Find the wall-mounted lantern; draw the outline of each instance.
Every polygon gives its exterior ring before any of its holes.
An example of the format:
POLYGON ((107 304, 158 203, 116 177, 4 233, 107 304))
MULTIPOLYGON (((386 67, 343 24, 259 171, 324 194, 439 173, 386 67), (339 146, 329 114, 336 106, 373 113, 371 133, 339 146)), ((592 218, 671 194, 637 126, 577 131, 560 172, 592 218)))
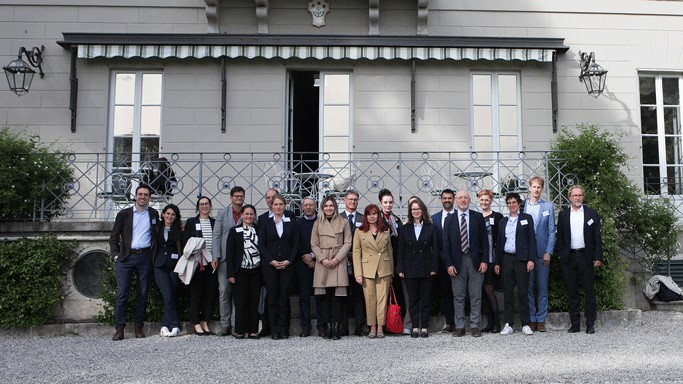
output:
POLYGON ((596 98, 604 91, 606 79, 607 71, 599 65, 595 63, 595 52, 588 53, 579 51, 581 72, 579 77, 580 81, 584 83, 588 92, 588 94, 596 98))
POLYGON ((20 48, 18 57, 7 65, 3 67, 11 91, 20 96, 28 93, 34 76, 36 72, 33 68, 38 68, 41 79, 45 76, 42 67, 44 45, 39 48, 34 46, 31 50, 27 50, 24 46, 20 48), (21 58, 24 54, 28 63, 21 58))

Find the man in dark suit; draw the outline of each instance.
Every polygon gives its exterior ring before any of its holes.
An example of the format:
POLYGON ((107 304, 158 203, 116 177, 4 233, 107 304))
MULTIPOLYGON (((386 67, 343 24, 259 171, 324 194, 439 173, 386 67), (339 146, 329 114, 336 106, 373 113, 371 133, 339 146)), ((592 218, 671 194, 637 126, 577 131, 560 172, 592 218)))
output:
POLYGON ((112 340, 123 340, 128 306, 128 297, 132 277, 135 272, 137 279, 136 306, 134 321, 136 338, 144 338, 143 325, 146 314, 149 281, 153 273, 152 256, 154 252, 158 217, 158 212, 149 206, 151 190, 147 185, 140 184, 136 189, 135 200, 135 205, 122 210, 117 214, 110 238, 110 249, 115 265, 115 275, 117 287, 116 293, 115 310, 116 331, 112 340))
POLYGON ((595 210, 583 204, 585 192, 584 188, 578 184, 569 188, 569 198, 572 206, 560 212, 558 217, 557 244, 557 254, 561 259, 568 293, 568 300, 571 325, 568 332, 575 333, 580 331, 579 283, 584 290, 585 302, 586 334, 595 334, 594 324, 597 317, 594 282, 594 269, 600 267, 602 263, 602 246, 600 218, 595 210))
MULTIPOLYGON (((439 256, 439 263, 437 277, 437 286, 441 294, 441 307, 443 315, 445 319, 445 325, 441 332, 448 333, 454 331, 454 327, 453 293, 451 285, 451 280, 446 268, 443 255, 439 256)), ((439 245, 443 244, 443 229, 446 218, 454 213, 454 192, 450 189, 444 189, 441 193, 440 198, 443 209, 432 216, 432 220, 437 230, 439 245)))
POLYGON ((457 208, 456 215, 451 215, 445 220, 443 232, 443 253, 448 274, 451 276, 454 299, 454 317, 455 329, 452 336, 458 337, 465 336, 465 297, 468 291, 470 300, 470 324, 472 336, 481 337, 481 332, 479 327, 481 319, 481 298, 484 275, 487 269, 487 256, 489 252, 488 238, 485 221, 482 214, 468 208, 471 201, 469 192, 461 190, 456 193, 455 198, 457 208))
POLYGON ((537 249, 533 218, 530 214, 520 212, 521 198, 518 193, 508 193, 505 198, 510 215, 500 220, 497 238, 496 256, 494 270, 496 274, 501 274, 501 264, 504 293, 504 312, 506 324, 500 334, 508 335, 513 333, 514 317, 514 296, 515 284, 518 288, 519 314, 522 327, 522 333, 526 335, 533 335, 530 325, 530 314, 528 302, 528 289, 529 275, 532 270, 533 272, 537 249))
MULTIPOLYGON (((355 336, 363 336, 369 334, 369 329, 366 329, 366 315, 364 294, 361 285, 355 283, 355 276, 353 276, 353 268, 352 261, 353 249, 350 248, 347 259, 349 263, 349 285, 348 290, 349 306, 344 308, 354 307, 355 336)), ((341 213, 341 217, 349 221, 352 237, 352 244, 354 235, 356 228, 362 227, 363 218, 363 214, 359 213, 357 209, 359 198, 359 193, 355 190, 351 189, 346 191, 344 199, 345 207, 344 211, 341 213)), ((348 334, 348 322, 342 325, 341 335, 348 334)))

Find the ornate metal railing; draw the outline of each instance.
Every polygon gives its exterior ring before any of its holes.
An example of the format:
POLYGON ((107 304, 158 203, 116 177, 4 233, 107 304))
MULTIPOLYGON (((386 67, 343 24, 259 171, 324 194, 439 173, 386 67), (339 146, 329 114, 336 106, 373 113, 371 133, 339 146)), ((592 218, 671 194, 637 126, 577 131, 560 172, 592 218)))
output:
MULTIPOLYGON (((238 184, 246 190, 246 202, 254 204, 259 211, 266 209, 264 194, 267 188, 275 188, 286 196, 292 209, 298 209, 302 197, 310 195, 319 200, 323 196, 333 194, 341 201, 344 189, 353 188, 361 193, 360 207, 377 202, 379 189, 386 188, 392 191, 395 199, 395 213, 405 217, 407 200, 414 195, 423 199, 432 212, 440 208, 439 195, 441 190, 448 188, 455 190, 464 189, 472 192, 473 201, 479 189, 491 189, 495 192, 494 210, 505 211, 504 194, 510 191, 526 192, 529 179, 537 175, 547 180, 543 198, 553 199, 557 208, 567 204, 565 189, 579 180, 561 170, 563 162, 548 152, 426 152, 272 153, 173 153, 133 166, 114 166, 112 154, 71 154, 68 158, 74 171, 72 178, 63 181, 62 194, 53 194, 36 203, 35 220, 105 221, 112 220, 118 210, 133 203, 134 190, 139 183, 150 184, 153 189, 153 205, 159 208, 168 203, 179 205, 184 218, 194 214, 196 199, 201 195, 212 197, 215 210, 229 204, 229 190, 238 184)), ((153 158, 148 154, 141 154, 140 158, 153 158)))

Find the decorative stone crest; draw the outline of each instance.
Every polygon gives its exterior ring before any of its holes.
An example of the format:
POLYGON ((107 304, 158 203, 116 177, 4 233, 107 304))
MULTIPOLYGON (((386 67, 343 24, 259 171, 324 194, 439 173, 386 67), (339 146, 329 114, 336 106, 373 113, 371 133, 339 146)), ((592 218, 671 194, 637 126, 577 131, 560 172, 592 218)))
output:
POLYGON ((321 27, 325 26, 325 17, 329 10, 329 4, 324 0, 312 0, 308 5, 308 9, 312 16, 312 24, 317 27, 321 27))

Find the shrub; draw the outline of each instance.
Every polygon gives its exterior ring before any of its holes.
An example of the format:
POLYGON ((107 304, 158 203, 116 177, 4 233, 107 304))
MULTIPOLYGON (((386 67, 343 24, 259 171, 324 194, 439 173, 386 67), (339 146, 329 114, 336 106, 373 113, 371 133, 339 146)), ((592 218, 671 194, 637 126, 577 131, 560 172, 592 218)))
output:
POLYGON ((55 306, 63 300, 62 279, 73 258, 72 250, 76 242, 59 241, 54 237, 45 237, 40 239, 23 239, 16 241, 4 241, 0 242, 0 301, 0 328, 21 327, 29 327, 43 324, 53 316, 55 306))
POLYGON ((47 220, 62 214, 69 196, 68 191, 65 187, 72 176, 73 170, 69 167, 68 154, 40 146, 38 136, 24 136, 13 133, 5 128, 0 131, 0 183, 3 187, 0 191, 0 220, 47 220))

